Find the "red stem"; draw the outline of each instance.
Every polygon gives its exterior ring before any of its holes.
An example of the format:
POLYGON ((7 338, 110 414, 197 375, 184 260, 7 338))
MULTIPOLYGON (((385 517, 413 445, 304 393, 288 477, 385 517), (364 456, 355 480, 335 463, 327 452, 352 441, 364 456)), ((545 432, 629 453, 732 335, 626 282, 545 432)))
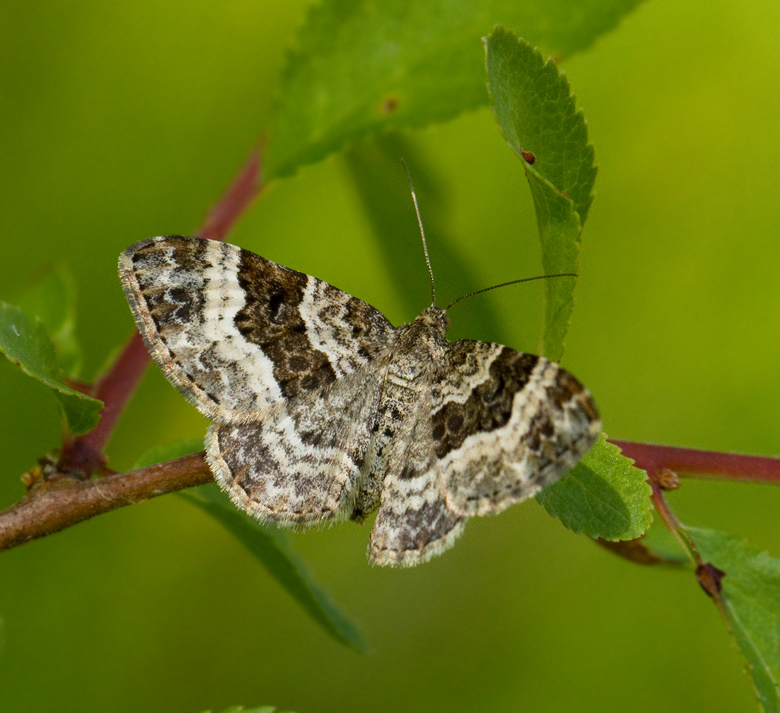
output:
POLYGON ((652 490, 651 499, 657 512, 667 529, 671 532, 682 548, 694 564, 701 565, 701 559, 698 550, 693 542, 687 534, 679 521, 669 507, 663 495, 663 492, 653 473, 649 472, 648 481, 652 490))
POLYGON ((694 541, 669 507, 664 497, 662 488, 655 471, 648 471, 648 480, 652 490, 651 498, 657 513, 664 524, 676 539, 687 556, 696 567, 695 574, 697 581, 706 594, 711 597, 727 627, 731 630, 731 623, 726 611, 726 605, 722 595, 721 582, 726 573, 719 569, 710 562, 704 562, 694 541))
POLYGON ((698 478, 736 480, 743 482, 766 483, 780 483, 780 458, 735 454, 641 443, 610 439, 611 442, 619 447, 624 455, 634 460, 637 466, 651 473, 663 468, 667 468, 675 472, 698 478))
POLYGON ((99 423, 92 431, 75 440, 63 455, 67 458, 68 466, 86 473, 94 472, 94 464, 102 467, 105 461, 103 454, 106 444, 119 418, 135 389, 151 359, 141 337, 136 331, 110 369, 96 383, 93 390, 94 396, 104 402, 99 423))

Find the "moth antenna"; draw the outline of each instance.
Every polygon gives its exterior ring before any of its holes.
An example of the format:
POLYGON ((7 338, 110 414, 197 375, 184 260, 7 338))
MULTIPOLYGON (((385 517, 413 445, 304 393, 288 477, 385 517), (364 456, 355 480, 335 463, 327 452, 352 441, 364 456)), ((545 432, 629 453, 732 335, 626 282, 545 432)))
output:
POLYGON ((400 160, 406 172, 419 226, 421 235, 425 258, 431 281, 432 302, 435 306, 435 291, 434 278, 428 252, 427 244, 424 232, 423 224, 421 218, 417 200, 411 176, 407 165, 404 159, 400 160))
POLYGON ((479 294, 503 287, 520 283, 544 279, 563 277, 578 277, 578 275, 573 273, 562 273, 560 274, 545 275, 514 280, 495 285, 462 295, 447 306, 445 310, 446 311, 462 300, 479 294))

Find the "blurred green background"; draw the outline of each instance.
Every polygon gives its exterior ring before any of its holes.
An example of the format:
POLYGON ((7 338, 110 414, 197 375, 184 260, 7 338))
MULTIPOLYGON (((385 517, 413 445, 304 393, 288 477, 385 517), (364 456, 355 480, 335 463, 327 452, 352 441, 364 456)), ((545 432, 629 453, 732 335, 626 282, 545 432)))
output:
MULTIPOLYGON (((414 571, 384 571, 366 566, 368 528, 349 524, 293 536, 293 543, 328 590, 362 625, 375 653, 362 657, 329 639, 233 539, 182 498, 171 496, 113 513, 0 556, 0 711, 195 711, 235 704, 270 704, 295 711, 756 711, 748 676, 715 611, 689 574, 628 564, 566 530, 532 501, 494 518, 473 520, 453 551, 414 571)), ((778 179, 780 160, 780 5, 774 0, 660 0, 648 3, 564 67, 588 121, 600 168, 595 203, 585 229, 575 315, 564 363, 593 390, 613 437, 758 454, 778 454, 777 406, 780 395, 780 221, 778 179)), ((116 259, 122 248, 151 235, 193 232, 266 127, 285 53, 306 10, 305 2, 72 2, 0 3, 0 299, 11 301, 52 265, 66 263, 79 283, 79 327, 89 377, 128 336, 133 325, 116 277, 116 259)), ((488 284, 540 273, 535 218, 520 164, 504 145, 487 109, 408 137, 442 302, 488 284), (476 284, 453 283, 436 240, 469 262, 476 284)), ((430 299, 410 202, 396 163, 388 163, 409 228, 388 246, 375 237, 346 158, 336 156, 274 186, 240 222, 230 241, 329 281, 377 306, 396 323, 411 319, 430 299), (388 252, 404 255, 420 288, 399 289, 386 265, 388 252)), ((59 441, 53 396, 0 359, 1 506, 22 496, 19 475, 59 441)), ((780 556, 777 487, 687 481, 670 499, 685 523, 731 531, 780 556)), ((149 446, 202 435, 206 422, 152 369, 120 424, 108 449, 114 469, 126 468, 149 446)), ((493 292, 454 312, 452 336, 500 340, 519 349, 536 350, 540 291, 538 283, 493 292), (497 314, 497 325, 480 321, 480 306, 497 314)), ((372 146, 357 146, 352 156, 371 156, 372 146)))

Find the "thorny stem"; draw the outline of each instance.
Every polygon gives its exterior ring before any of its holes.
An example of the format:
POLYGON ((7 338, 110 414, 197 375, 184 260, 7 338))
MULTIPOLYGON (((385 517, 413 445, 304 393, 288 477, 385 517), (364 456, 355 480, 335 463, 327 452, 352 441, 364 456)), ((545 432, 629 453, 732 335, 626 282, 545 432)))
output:
MULTIPOLYGON (((86 476, 105 472, 105 461, 104 450, 117 422, 150 362, 150 356, 140 336, 136 331, 112 366, 94 385, 92 395, 104 402, 98 425, 90 432, 64 445, 61 460, 62 469, 80 471, 86 476)), ((212 209, 198 234, 203 237, 215 240, 223 240, 232 227, 262 190, 263 186, 260 173, 261 159, 259 150, 255 150, 218 203, 212 209)))

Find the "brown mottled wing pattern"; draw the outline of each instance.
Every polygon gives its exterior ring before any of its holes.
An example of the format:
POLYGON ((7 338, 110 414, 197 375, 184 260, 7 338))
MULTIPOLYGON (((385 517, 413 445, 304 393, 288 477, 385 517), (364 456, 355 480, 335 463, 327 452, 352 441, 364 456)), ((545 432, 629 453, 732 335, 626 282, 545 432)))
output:
POLYGON ((395 434, 383 486, 381 503, 372 534, 369 552, 372 562, 383 565, 409 566, 421 563, 451 547, 470 516, 497 513, 512 504, 532 496, 570 469, 594 443, 600 431, 600 419, 590 394, 567 372, 547 359, 518 352, 499 344, 465 340, 444 347, 441 364, 431 364, 420 379, 421 392, 430 398, 419 401, 406 414, 406 427, 395 434))
POLYGON ((148 348, 171 382, 209 418, 224 423, 245 423, 264 416, 269 408, 301 394, 318 390, 363 367, 387 350, 394 328, 377 309, 316 278, 291 270, 235 246, 199 238, 172 236, 149 239, 132 245, 120 257, 119 272, 130 306, 148 348))
POLYGON ((170 381, 213 422, 206 439, 206 453, 216 479, 238 507, 261 519, 295 526, 348 517, 359 520, 379 506, 368 552, 374 564, 404 566, 421 563, 451 546, 469 516, 495 513, 538 492, 576 464, 595 441, 601 428, 598 413, 588 390, 555 363, 496 344, 465 340, 450 344, 445 335, 448 324, 446 312, 432 304, 411 323, 395 329, 378 310, 316 278, 289 269, 234 246, 195 238, 165 237, 139 242, 120 255, 120 277, 133 313, 146 344, 170 381))
MULTIPOLYGON (((369 557, 373 564, 406 567, 422 563, 451 547, 463 530, 465 518, 450 507, 445 496, 443 475, 434 451, 432 435, 429 404, 418 404, 418 412, 410 414, 399 433, 395 435, 382 490, 381 502, 371 535, 369 557)), ((436 373, 432 368, 429 378, 436 373)))
POLYGON ((381 380, 369 380, 363 372, 356 372, 315 393, 306 394, 271 408, 263 419, 244 424, 211 424, 206 440, 207 458, 218 482, 229 494, 236 506, 261 520, 269 520, 282 525, 306 525, 332 519, 346 519, 351 515, 358 492, 359 477, 377 410, 381 380))
POLYGON ((307 524, 348 515, 374 419, 381 380, 366 371, 385 361, 394 341, 394 328, 378 310, 325 282, 284 267, 235 246, 197 238, 165 237, 139 242, 121 254, 120 276, 134 315, 148 348, 171 382, 213 422, 206 440, 207 457, 217 481, 239 507, 262 519, 287 524, 307 524))
POLYGON ((573 467, 597 439, 601 426, 598 412, 590 394, 574 377, 556 364, 541 357, 520 353, 502 345, 469 340, 455 342, 448 353, 447 380, 442 383, 439 403, 432 411, 432 433, 436 458, 442 471, 447 502, 454 511, 466 516, 500 512, 510 505, 532 496, 573 467))

